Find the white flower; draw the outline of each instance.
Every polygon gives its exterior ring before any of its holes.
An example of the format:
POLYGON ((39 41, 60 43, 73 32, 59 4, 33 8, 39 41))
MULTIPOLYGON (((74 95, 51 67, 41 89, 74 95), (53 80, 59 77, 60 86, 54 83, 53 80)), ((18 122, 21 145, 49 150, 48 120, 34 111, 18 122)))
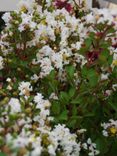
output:
POLYGON ((11 134, 9 133, 7 133, 5 138, 8 143, 10 143, 12 139, 13 139, 11 134))
POLYGON ((30 83, 31 82, 24 82, 24 81, 20 83, 18 88, 20 92, 20 96, 21 95, 29 96, 30 95, 30 91, 32 91, 32 87, 30 83))
POLYGON ((25 30, 27 27, 27 26, 32 30, 34 30, 36 27, 36 23, 32 21, 32 17, 33 19, 32 15, 28 15, 24 13, 21 14, 22 22, 19 26, 18 30, 21 32, 25 30))
POLYGON ((61 27, 62 31, 61 29, 61 40, 60 44, 62 47, 66 47, 68 43, 67 40, 70 34, 70 32, 69 28, 65 27, 61 27))
POLYGON ((33 6, 35 2, 34 0, 20 0, 18 4, 18 9, 21 10, 25 8, 26 10, 31 11, 32 11, 33 7, 33 6))
POLYGON ((75 44, 71 44, 72 48, 77 49, 75 50, 80 50, 82 42, 76 42, 75 44))
POLYGON ((41 69, 40 76, 42 78, 50 74, 50 73, 53 69, 53 68, 51 64, 51 62, 49 58, 46 57, 41 60, 40 61, 40 65, 41 69))
POLYGON ((112 87, 115 92, 117 89, 117 84, 113 84, 112 87))
POLYGON ((101 76, 101 80, 107 80, 109 75, 109 73, 105 74, 102 73, 101 76))
POLYGON ((46 4, 48 8, 49 6, 50 8, 52 0, 46 0, 46 4))
POLYGON ((45 108, 49 108, 51 105, 52 104, 48 101, 50 100, 44 100, 44 106, 45 108))
POLYGON ((108 137, 109 135, 107 131, 105 130, 102 131, 103 136, 108 137))
POLYGON ((112 94, 112 90, 106 90, 105 92, 107 96, 110 96, 112 94))
POLYGON ((3 69, 3 58, 4 57, 0 56, 0 70, 3 69))
POLYGON ((80 135, 81 134, 87 131, 85 130, 87 129, 81 129, 77 131, 80 135))
POLYGON ((76 137, 78 137, 74 134, 71 134, 69 129, 64 126, 66 125, 62 125, 58 124, 59 125, 56 125, 52 132, 51 132, 49 137, 51 142, 52 142, 55 148, 55 150, 58 146, 62 147, 64 154, 64 155, 69 156, 71 155, 72 152, 72 156, 79 156, 79 153, 81 149, 80 143, 77 143, 76 141, 76 137))
POLYGON ((40 119, 46 120, 46 117, 50 115, 50 111, 47 109, 41 109, 40 114, 40 119))
POLYGON ((6 12, 2 17, 2 18, 6 24, 10 23, 10 21, 12 18, 10 14, 10 12, 6 12))
POLYGON ((48 98, 51 99, 58 100, 58 96, 54 93, 51 93, 50 97, 48 98))
POLYGON ((85 57, 84 56, 77 53, 76 52, 75 57, 76 63, 80 63, 81 65, 81 67, 87 63, 87 61, 85 57))
POLYGON ((96 144, 94 142, 93 144, 90 138, 88 138, 87 142, 89 150, 88 156, 89 155, 90 156, 94 156, 99 154, 99 152, 100 151, 96 150, 96 144))
POLYGON ((54 29, 49 26, 47 28, 47 34, 52 41, 55 41, 56 36, 55 38, 55 36, 54 29))
POLYGON ((37 94, 34 98, 34 102, 38 105, 35 107, 41 109, 43 106, 44 101, 43 98, 42 94, 38 93, 37 94))
POLYGON ((7 78, 6 80, 7 82, 11 82, 11 78, 7 78))
POLYGON ((94 15, 92 14, 94 13, 92 13, 88 14, 85 18, 87 23, 95 23, 96 20, 94 15))
POLYGON ((51 156, 56 156, 55 150, 57 150, 51 145, 48 146, 48 151, 51 156))
POLYGON ((36 148, 31 152, 31 156, 41 156, 42 148, 43 147, 38 147, 36 148))
POLYGON ((103 128, 102 134, 106 137, 108 137, 110 133, 114 135, 117 135, 117 120, 110 119, 109 122, 105 123, 102 123, 101 125, 103 128))
POLYGON ((8 104, 10 106, 11 110, 10 114, 11 113, 12 114, 16 113, 21 112, 21 106, 19 100, 15 98, 11 98, 8 104))
POLYGON ((46 17, 46 21, 49 26, 53 27, 57 27, 57 20, 56 22, 55 18, 54 14, 53 14, 49 12, 44 12, 46 17))
POLYGON ((34 82, 38 81, 39 77, 39 75, 38 77, 35 73, 31 78, 31 80, 36 81, 34 82))
POLYGON ((39 51, 36 56, 38 61, 45 56, 51 56, 54 51, 52 50, 50 46, 46 45, 42 47, 39 51))
POLYGON ((14 147, 17 148, 24 147, 28 145, 29 144, 29 140, 28 137, 20 136, 20 135, 14 140, 13 144, 14 142, 14 147))
POLYGON ((61 54, 59 53, 53 53, 51 57, 51 60, 54 65, 54 67, 58 69, 62 69, 63 68, 63 64, 62 61, 63 63, 63 58, 61 54))
POLYGON ((88 148, 88 147, 87 143, 83 143, 82 146, 86 151, 88 148))
POLYGON ((99 17, 97 19, 97 23, 103 23, 108 22, 108 24, 112 24, 113 21, 114 23, 114 18, 112 14, 111 15, 111 11, 110 11, 106 8, 102 8, 104 9, 93 9, 93 11, 95 15, 95 16, 99 17))
POLYGON ((12 90, 12 86, 8 85, 7 88, 8 90, 12 90))

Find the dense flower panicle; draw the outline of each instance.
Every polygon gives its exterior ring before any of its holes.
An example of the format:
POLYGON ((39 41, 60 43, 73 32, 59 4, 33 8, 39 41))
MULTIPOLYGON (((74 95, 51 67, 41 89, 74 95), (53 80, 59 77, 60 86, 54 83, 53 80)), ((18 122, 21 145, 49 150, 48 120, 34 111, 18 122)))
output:
MULTIPOLYGON (((44 150, 45 150, 44 146, 46 145, 48 154, 52 155, 56 155, 56 152, 62 149, 63 153, 67 156, 78 156, 80 153, 82 144, 81 142, 77 143, 77 139, 78 139, 76 134, 70 133, 70 130, 64 125, 57 124, 53 129, 46 123, 49 123, 50 119, 49 113, 51 104, 48 100, 44 100, 42 94, 38 93, 37 94, 34 98, 34 103, 35 101, 36 106, 34 111, 40 110, 40 112, 36 115, 31 118, 30 119, 29 114, 24 114, 23 106, 20 104, 26 102, 28 99, 20 101, 16 98, 11 98, 9 102, 8 103, 8 108, 10 105, 10 113, 12 115, 16 115, 17 117, 14 122, 13 127, 10 127, 9 130, 12 129, 13 133, 14 132, 19 134, 15 136, 10 132, 8 132, 5 137, 5 142, 9 147, 11 150, 25 148, 30 145, 31 143, 32 149, 30 153, 25 149, 25 154, 33 156, 37 155, 37 156, 41 155, 44 150), (21 113, 20 114, 19 118, 17 113, 21 113)), ((94 148, 94 152, 96 152, 95 147, 96 147, 90 140, 90 146, 92 146, 93 147, 88 150, 93 152, 93 148, 94 148)), ((7 108, 6 112, 7 111, 4 115, 6 115, 7 120, 5 120, 6 124, 10 119, 7 113, 9 111, 7 108)), ((26 111, 31 112, 33 108, 26 108, 26 111)), ((4 127, 0 127, 1 132, 5 130, 4 124, 3 122, 4 127)), ((2 117, 0 117, 0 121, 2 121, 2 117)), ((95 154, 96 155, 98 154, 98 150, 95 154)), ((31 103, 28 105, 32 105, 31 103)))
MULTIPOLYGON (((18 10, 9 13, 5 13, 2 18, 5 22, 5 29, 1 32, 0 41, 0 113, 0 150, 8 155, 35 156, 49 155, 52 156, 80 156, 84 155, 95 156, 102 152, 103 149, 99 147, 100 139, 104 138, 100 134, 100 123, 102 123, 102 116, 105 120, 108 119, 110 114, 116 117, 116 99, 117 85, 116 81, 117 63, 117 13, 106 9, 100 9, 85 10, 71 0, 47 0, 42 2, 44 6, 40 6, 33 0, 21 0, 19 4, 18 10)), ((109 120, 109 122, 101 124, 103 128, 103 135, 107 137, 113 137, 117 135, 117 121, 109 120)), ((109 143, 106 147, 111 147, 109 143)))

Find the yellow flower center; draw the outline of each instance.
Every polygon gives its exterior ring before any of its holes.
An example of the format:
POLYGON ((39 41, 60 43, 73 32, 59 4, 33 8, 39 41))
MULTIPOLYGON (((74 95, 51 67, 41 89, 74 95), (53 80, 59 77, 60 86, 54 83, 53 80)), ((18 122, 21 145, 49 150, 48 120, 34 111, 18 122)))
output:
POLYGON ((117 66, 117 60, 114 60, 113 63, 114 66, 117 66))
POLYGON ((26 11, 27 13, 27 8, 23 5, 20 10, 25 13, 26 11))
POLYGON ((34 138, 33 136, 31 139, 31 142, 35 142, 36 140, 35 136, 34 138))
POLYGON ((117 128, 113 127, 111 127, 110 130, 111 133, 115 135, 117 132, 117 128))

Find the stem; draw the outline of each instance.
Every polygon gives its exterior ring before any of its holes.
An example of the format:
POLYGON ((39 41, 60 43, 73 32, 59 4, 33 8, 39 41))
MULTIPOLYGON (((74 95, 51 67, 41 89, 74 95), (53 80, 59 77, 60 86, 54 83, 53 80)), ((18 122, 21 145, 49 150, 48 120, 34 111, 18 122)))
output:
POLYGON ((46 0, 42 0, 42 11, 46 10, 45 9, 46 0))

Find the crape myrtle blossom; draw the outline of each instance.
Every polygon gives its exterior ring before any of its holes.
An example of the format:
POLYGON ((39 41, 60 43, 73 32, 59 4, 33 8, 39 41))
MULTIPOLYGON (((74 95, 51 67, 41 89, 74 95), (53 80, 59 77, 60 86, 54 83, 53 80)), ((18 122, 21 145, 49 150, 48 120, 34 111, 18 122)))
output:
POLYGON ((94 142, 93 144, 90 138, 88 138, 87 143, 85 143, 82 145, 85 150, 89 150, 89 154, 87 155, 92 156, 94 156, 99 154, 99 152, 100 151, 96 150, 96 144, 94 142))
MULTIPOLYGON (((42 13, 40 19, 41 22, 38 24, 36 20, 35 22, 32 13, 26 13, 21 12, 19 16, 20 16, 21 20, 18 25, 18 29, 20 33, 22 32, 29 31, 29 35, 30 35, 34 36, 32 40, 29 39, 26 46, 25 46, 21 43, 17 43, 17 49, 21 48, 21 46, 23 51, 24 47, 28 48, 32 46, 37 46, 39 42, 41 42, 43 46, 42 47, 37 54, 37 61, 40 65, 41 69, 40 72, 40 77, 42 78, 49 74, 54 68, 60 71, 61 72, 66 64, 70 64, 71 57, 74 55, 73 50, 73 49, 78 50, 80 50, 84 38, 86 38, 87 34, 86 30, 80 20, 71 15, 63 8, 62 10, 57 10, 52 12, 48 12, 47 10, 42 13), (50 41, 54 41, 57 39, 57 35, 61 39, 59 43, 59 48, 57 44, 53 47, 51 46, 46 44, 50 39, 50 41), (79 35, 80 40, 73 42, 69 45, 69 39, 72 35, 75 36, 79 35), (30 28, 29 30, 27 29, 30 28), (31 35, 30 33, 31 30, 31 35)), ((3 49, 2 52, 3 50, 6 54, 6 48, 9 52, 13 50, 14 49, 11 49, 12 42, 11 45, 8 45, 8 50, 5 45, 2 45, 3 49)), ((4 37, 5 38, 8 36, 4 37)))
POLYGON ((52 2, 52 0, 46 0, 46 6, 49 7, 51 6, 52 2))
POLYGON ((18 8, 20 12, 20 10, 23 11, 27 11, 32 12, 33 8, 35 5, 35 0, 25 0, 27 1, 23 0, 20 0, 18 4, 18 8))
POLYGON ((11 98, 8 104, 9 107, 10 105, 11 112, 9 112, 13 114, 16 113, 21 112, 21 105, 18 99, 14 98, 11 98))
MULTIPOLYGON (((2 17, 5 21, 6 25, 0 36, 0 105, 1 109, 0 114, 0 150, 8 155, 35 156, 47 155, 54 156, 58 155, 71 156, 79 156, 84 155, 95 156, 102 152, 100 147, 96 148, 96 143, 101 142, 103 137, 95 138, 101 133, 100 128, 100 123, 103 121, 100 115, 107 121, 109 115, 115 116, 116 108, 114 104, 117 89, 116 78, 117 56, 117 27, 116 16, 114 12, 107 12, 107 9, 85 11, 85 10, 74 4, 72 0, 67 1, 65 0, 50 0, 44 1, 46 4, 42 7, 38 5, 34 0, 21 0, 18 10, 6 14, 2 17)), ((103 134, 106 136, 116 136, 116 121, 110 120, 110 122, 102 124, 103 130, 103 134)))
POLYGON ((5 23, 8 27, 10 23, 10 20, 12 20, 12 17, 10 13, 8 12, 6 13, 2 16, 2 18, 5 22, 5 23))
POLYGON ((18 94, 28 96, 30 95, 30 91, 32 91, 33 90, 31 85, 30 82, 21 82, 19 85, 18 90, 19 88, 20 93, 18 94))
POLYGON ((106 123, 102 123, 101 126, 103 127, 103 131, 102 132, 105 137, 109 137, 113 136, 111 137, 117 136, 117 121, 112 119, 111 119, 106 123))
MULTIPOLYGON (((13 124, 9 129, 5 136, 4 140, 6 145, 8 145, 10 150, 14 152, 11 154, 14 154, 16 148, 18 151, 22 149, 22 155, 41 156, 44 151, 45 151, 51 156, 51 155, 55 155, 56 156, 56 152, 60 152, 63 151, 62 153, 68 156, 73 155, 71 156, 76 156, 80 155, 80 151, 83 150, 82 147, 84 143, 80 142, 77 142, 78 139, 76 134, 70 132, 70 129, 66 127, 67 126, 61 124, 55 125, 56 126, 52 129, 50 125, 51 118, 53 118, 49 115, 51 105, 49 101, 44 99, 43 95, 40 93, 36 93, 38 94, 34 96, 33 103, 37 107, 29 107, 29 106, 33 105, 31 103, 25 105, 25 107, 29 108, 25 108, 25 112, 24 110, 24 104, 23 105, 21 104, 26 102, 28 101, 25 99, 20 100, 16 98, 11 98, 9 102, 8 103, 8 108, 10 105, 10 109, 7 110, 6 114, 3 113, 7 119, 8 120, 3 120, 4 117, 0 117, 0 121, 4 122, 3 123, 3 127, 0 127, 0 131, 3 132, 5 129, 5 123, 9 122, 11 120, 10 117, 7 112, 8 112, 15 117, 12 124, 13 124), (27 148, 30 144, 32 148, 30 152, 28 152, 27 148), (35 110, 35 116, 30 116, 30 113, 35 110), (36 112, 37 110, 38 112, 37 114, 36 112)), ((93 152, 94 149, 95 154, 96 156, 99 152, 95 149, 96 145, 90 141, 90 145, 89 150, 90 151, 93 152)), ((84 130, 78 130, 83 132, 84 134, 84 130)), ((89 143, 87 141, 87 147, 89 143)), ((89 151, 89 155, 91 155, 89 151)))
POLYGON ((36 28, 36 23, 32 21, 33 16, 31 15, 27 17, 27 14, 23 13, 21 15, 22 22, 19 26, 18 30, 21 32, 24 31, 28 26, 31 30, 31 31, 36 28))
POLYGON ((51 93, 50 97, 48 98, 51 99, 58 100, 58 98, 56 94, 55 93, 51 93))
POLYGON ((46 57, 41 60, 40 61, 41 72, 40 73, 40 78, 42 78, 50 74, 50 73, 53 69, 51 62, 49 58, 46 57))
POLYGON ((102 8, 104 9, 92 9, 92 12, 88 14, 87 15, 85 18, 88 24, 89 23, 93 23, 94 25, 95 22, 99 24, 99 23, 103 23, 108 22, 108 24, 111 24, 115 22, 116 24, 116 20, 113 19, 116 18, 116 14, 117 14, 116 10, 114 11, 115 10, 110 10, 106 8, 102 8))

